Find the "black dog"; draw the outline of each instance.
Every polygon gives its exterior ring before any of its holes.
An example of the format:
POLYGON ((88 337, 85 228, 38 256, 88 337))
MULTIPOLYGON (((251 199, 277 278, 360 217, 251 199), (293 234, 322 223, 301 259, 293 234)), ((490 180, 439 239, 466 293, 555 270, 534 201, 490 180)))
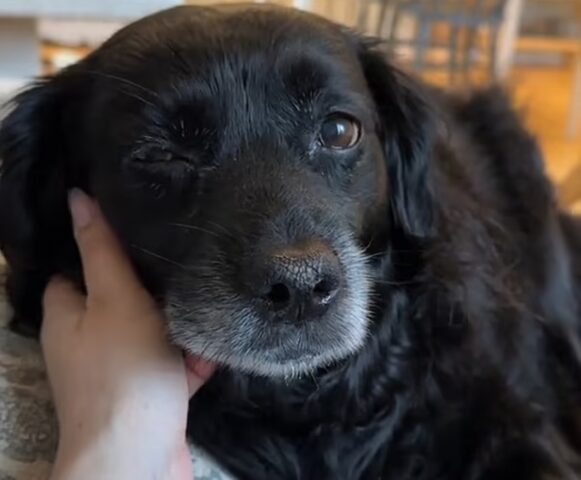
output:
POLYGON ((166 307, 169 335, 183 349, 219 362, 224 367, 193 400, 190 437, 240 479, 354 479, 574 479, 581 473, 581 357, 579 312, 581 227, 556 207, 535 141, 525 132, 500 91, 490 90, 462 98, 427 89, 388 64, 376 47, 326 20, 295 11, 262 6, 207 8, 185 7, 163 12, 128 26, 85 60, 20 95, 1 128, 0 239, 10 266, 9 289, 17 329, 39 327, 41 291, 55 271, 80 279, 80 268, 66 205, 67 190, 78 186, 97 198, 151 292, 166 307))

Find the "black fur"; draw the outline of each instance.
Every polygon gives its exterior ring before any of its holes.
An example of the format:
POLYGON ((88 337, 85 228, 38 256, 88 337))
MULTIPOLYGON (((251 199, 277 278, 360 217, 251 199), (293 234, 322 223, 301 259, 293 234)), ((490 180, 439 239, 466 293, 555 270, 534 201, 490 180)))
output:
MULTIPOLYGON (((186 7, 156 14, 123 30, 87 59, 21 94, 0 130, 0 243, 10 265, 8 290, 15 313, 14 328, 34 332, 41 318, 40 296, 48 278, 57 271, 79 279, 80 269, 66 206, 66 191, 76 185, 96 196, 128 250, 149 289, 161 300, 204 307, 173 339, 188 349, 187 328, 204 338, 207 309, 234 313, 239 305, 227 294, 275 241, 293 242, 306 237, 324 238, 340 252, 353 236, 367 256, 366 273, 372 277, 367 323, 370 332, 361 348, 293 378, 255 376, 238 370, 228 352, 220 351, 227 364, 192 401, 188 435, 240 479, 424 479, 525 480, 575 479, 581 474, 581 359, 579 305, 581 294, 581 224, 557 208, 537 144, 523 128, 503 92, 495 88, 464 96, 454 96, 424 87, 389 64, 374 46, 328 22, 306 14, 269 7, 203 9, 186 7), (350 105, 366 131, 359 147, 339 154, 306 149, 321 113, 350 105), (137 165, 144 154, 135 148, 146 137, 155 141, 145 155, 169 149, 188 166, 137 165), (187 133, 179 142, 172 137, 178 119, 187 133), (188 223, 196 232, 172 228, 169 224, 188 223)), ((215 326, 220 335, 230 335, 238 317, 224 313, 215 326)), ((321 325, 312 327, 323 347, 330 332, 321 325)), ((273 337, 285 325, 267 326, 273 337)))

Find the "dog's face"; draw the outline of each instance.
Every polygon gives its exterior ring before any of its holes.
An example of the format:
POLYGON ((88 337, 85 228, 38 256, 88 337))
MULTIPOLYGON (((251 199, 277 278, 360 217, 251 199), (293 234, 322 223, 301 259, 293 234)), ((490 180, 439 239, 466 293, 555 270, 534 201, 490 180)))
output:
POLYGON ((67 269, 70 232, 64 199, 68 188, 79 185, 97 198, 149 287, 165 304, 170 337, 185 350, 241 370, 271 376, 288 376, 302 373, 348 356, 362 346, 368 330, 371 267, 366 260, 366 248, 389 249, 387 244, 376 245, 391 227, 419 237, 429 229, 425 201, 426 113, 420 98, 405 79, 339 27, 305 14, 265 7, 206 9, 190 7, 164 12, 125 28, 90 57, 49 82, 24 94, 0 133, 0 150, 5 162, 0 194, 22 204, 24 219, 15 219, 13 212, 0 211, 3 247, 14 266, 24 254, 41 263, 52 255, 50 270, 67 269), (28 241, 25 253, 15 240, 19 236, 28 241), (39 176, 51 185, 39 187, 39 176))

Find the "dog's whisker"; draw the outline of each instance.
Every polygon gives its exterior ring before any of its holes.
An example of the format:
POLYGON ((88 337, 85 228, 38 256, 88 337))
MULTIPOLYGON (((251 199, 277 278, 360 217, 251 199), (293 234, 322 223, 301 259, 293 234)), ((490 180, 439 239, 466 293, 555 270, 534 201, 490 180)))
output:
POLYGON ((398 286, 403 286, 408 285, 419 284, 420 282, 419 280, 397 281, 377 280, 372 278, 371 281, 374 283, 383 285, 398 286))
POLYGON ((177 60, 177 64, 182 72, 182 73, 187 74, 191 74, 191 66, 186 60, 177 47, 173 43, 168 40, 165 40, 164 44, 172 54, 175 59, 177 60))
POLYGON ((375 236, 372 236, 367 244, 363 249, 363 252, 366 252, 373 242, 375 238, 375 236))
POLYGON ((153 103, 145 99, 139 95, 135 93, 120 89, 117 89, 118 92, 141 102, 146 105, 151 106, 149 107, 154 107, 153 103))
POLYGON ((179 262, 173 260, 169 258, 155 252, 149 250, 138 245, 132 244, 131 247, 140 251, 145 254, 164 261, 181 268, 185 269, 189 268, 187 266, 179 262))
POLYGON ((83 74, 91 75, 117 81, 124 84, 137 88, 157 98, 159 95, 154 91, 144 86, 126 78, 116 75, 99 71, 86 69, 78 69, 77 72, 83 74))
POLYGON ((386 255, 385 252, 378 252, 373 254, 367 255, 363 255, 363 256, 366 261, 371 260, 375 258, 381 257, 386 255))
POLYGON ((220 230, 226 235, 231 238, 236 238, 235 235, 224 226, 215 222, 209 221, 211 220, 206 220, 206 223, 220 230))
POLYGON ((316 376, 312 370, 308 370, 310 371, 308 372, 314 383, 317 391, 319 391, 320 390, 320 386, 316 377, 316 376))
POLYGON ((171 222, 167 225, 188 230, 197 231, 211 235, 220 238, 220 236, 217 232, 197 226, 188 224, 171 222))

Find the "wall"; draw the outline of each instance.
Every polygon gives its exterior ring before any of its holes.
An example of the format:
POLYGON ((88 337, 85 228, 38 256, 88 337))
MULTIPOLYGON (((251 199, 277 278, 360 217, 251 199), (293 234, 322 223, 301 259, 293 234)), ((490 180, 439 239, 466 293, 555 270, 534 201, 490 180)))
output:
POLYGON ((25 17, 58 17, 72 19, 126 19, 132 19, 184 2, 179 0, 0 0, 0 17, 6 16, 25 17))
POLYGON ((36 36, 36 22, 31 19, 0 19, 0 97, 3 92, 10 91, 21 86, 22 80, 30 78, 40 73, 40 58, 39 46, 36 36))

